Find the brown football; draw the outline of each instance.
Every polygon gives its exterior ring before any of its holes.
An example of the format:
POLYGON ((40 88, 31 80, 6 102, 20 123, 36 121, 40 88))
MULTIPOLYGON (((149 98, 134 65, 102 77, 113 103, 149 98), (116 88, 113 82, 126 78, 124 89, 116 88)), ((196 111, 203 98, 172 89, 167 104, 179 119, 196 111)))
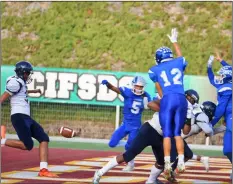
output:
POLYGON ((75 131, 73 129, 66 127, 63 126, 59 128, 59 133, 63 136, 67 138, 71 138, 75 136, 75 131))

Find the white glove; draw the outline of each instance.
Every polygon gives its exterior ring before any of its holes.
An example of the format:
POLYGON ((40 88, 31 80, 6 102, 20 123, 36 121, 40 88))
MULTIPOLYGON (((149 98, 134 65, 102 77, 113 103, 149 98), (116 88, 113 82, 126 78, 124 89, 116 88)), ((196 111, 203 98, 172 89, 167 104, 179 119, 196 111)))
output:
POLYGON ((209 68, 212 67, 212 64, 214 60, 214 56, 212 55, 210 55, 208 62, 208 66, 209 68))
POLYGON ((148 98, 146 97, 143 98, 144 109, 149 109, 148 104, 148 98))
POLYGON ((175 29, 177 28, 173 28, 171 32, 171 35, 167 35, 171 42, 173 43, 177 42, 178 34, 177 30, 175 29))

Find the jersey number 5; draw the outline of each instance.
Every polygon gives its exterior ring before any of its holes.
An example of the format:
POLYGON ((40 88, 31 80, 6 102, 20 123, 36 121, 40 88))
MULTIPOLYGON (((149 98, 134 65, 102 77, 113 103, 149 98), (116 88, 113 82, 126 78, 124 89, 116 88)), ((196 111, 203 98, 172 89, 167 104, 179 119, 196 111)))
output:
MULTIPOLYGON (((180 81, 180 79, 182 75, 181 71, 177 68, 173 68, 171 71, 171 75, 173 75, 172 81, 173 79, 173 84, 180 85, 182 85, 182 81, 180 81)), ((168 79, 167 75, 165 71, 162 71, 160 75, 164 82, 164 87, 172 85, 171 84, 171 83, 168 79)))
POLYGON ((131 112, 134 114, 138 114, 140 110, 139 106, 140 107, 141 106, 141 102, 135 101, 133 101, 131 112))

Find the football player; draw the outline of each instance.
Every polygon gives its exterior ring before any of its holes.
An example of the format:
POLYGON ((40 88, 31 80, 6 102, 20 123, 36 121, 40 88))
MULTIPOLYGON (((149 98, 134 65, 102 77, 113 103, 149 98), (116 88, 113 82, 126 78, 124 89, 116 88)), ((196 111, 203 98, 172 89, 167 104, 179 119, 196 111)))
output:
MULTIPOLYGON (((128 150, 124 153, 117 156, 112 159, 101 169, 95 172, 93 180, 93 184, 98 184, 101 177, 103 175, 111 169, 124 162, 128 162, 142 152, 147 146, 151 146, 156 159, 156 164, 152 167, 150 175, 146 183, 151 184, 155 182, 162 171, 164 167, 163 141, 163 132, 159 120, 159 116, 157 112, 156 112, 151 120, 146 121, 141 127, 137 136, 128 150)), ((188 146, 184 140, 184 148, 185 162, 193 157, 193 153, 188 146)), ((171 157, 172 162, 176 161, 177 154, 174 137, 172 140, 171 157)), ((155 111, 159 111, 159 107, 157 103, 155 106, 155 101, 148 103, 148 105, 151 109, 155 111)), ((174 182, 176 181, 173 172, 171 172, 171 178, 168 179, 169 181, 174 182)), ((190 126, 189 121, 186 121, 185 127, 190 126)), ((173 170, 177 167, 174 163, 173 170)), ((192 97, 188 99, 193 100, 192 97)), ((188 111, 191 113, 193 111, 188 111)))
POLYGON ((232 66, 227 63, 217 54, 216 58, 222 65, 221 69, 218 72, 219 76, 215 77, 213 72, 212 69, 212 64, 214 60, 214 56, 211 55, 209 58, 208 63, 207 71, 210 82, 217 90, 217 97, 218 103, 213 120, 211 122, 212 126, 215 126, 218 121, 223 117, 224 117, 226 124, 226 130, 224 135, 223 146, 223 152, 225 156, 227 156, 231 163, 232 163, 232 66))
MULTIPOLYGON (((135 76, 132 81, 132 89, 125 87, 119 87, 119 88, 114 86, 106 80, 102 80, 102 84, 107 86, 110 89, 117 93, 122 95, 124 99, 123 116, 123 120, 121 126, 116 130, 114 132, 109 142, 109 147, 113 147, 117 146, 121 139, 128 135, 128 139, 126 145, 125 144, 125 148, 127 151, 129 147, 133 140, 136 136, 141 126, 141 119, 142 113, 144 109, 148 109, 147 105, 149 101, 151 101, 150 95, 145 91, 144 90, 146 83, 143 77, 139 76, 135 76)), ((133 160, 129 162, 128 161, 128 165, 122 170, 126 171, 130 171, 134 169, 134 162, 133 160)))
POLYGON ((34 120, 30 116, 30 107, 27 95, 27 93, 33 93, 40 92, 40 90, 27 90, 27 83, 31 82, 31 77, 33 70, 32 64, 27 61, 21 61, 16 63, 15 70, 16 75, 8 78, 6 82, 6 89, 0 98, 1 105, 6 99, 10 98, 11 110, 11 121, 14 128, 20 140, 10 139, 5 138, 1 139, 1 144, 6 146, 24 150, 32 150, 33 146, 33 142, 32 137, 36 139, 40 144, 39 148, 40 160, 40 170, 38 176, 45 177, 56 177, 58 176, 48 171, 48 145, 49 139, 48 135, 44 132, 43 128, 34 120))
POLYGON ((178 57, 176 58, 173 57, 173 53, 171 49, 167 47, 162 47, 158 49, 155 53, 155 61, 157 65, 151 67, 148 73, 150 78, 155 84, 155 86, 161 98, 160 105, 159 117, 163 131, 164 141, 163 140, 164 148, 164 156, 165 164, 164 173, 164 177, 167 178, 171 177, 170 172, 171 174, 170 150, 171 152, 171 137, 174 137, 176 141, 176 146, 178 153, 179 162, 178 163, 178 170, 181 174, 185 170, 184 157, 184 147, 183 140, 181 136, 181 130, 184 126, 187 110, 187 102, 184 93, 183 79, 184 75, 184 71, 187 64, 185 58, 182 56, 180 48, 177 42, 178 33, 176 29, 174 28, 171 33, 172 34, 168 36, 174 47, 176 51, 178 57))

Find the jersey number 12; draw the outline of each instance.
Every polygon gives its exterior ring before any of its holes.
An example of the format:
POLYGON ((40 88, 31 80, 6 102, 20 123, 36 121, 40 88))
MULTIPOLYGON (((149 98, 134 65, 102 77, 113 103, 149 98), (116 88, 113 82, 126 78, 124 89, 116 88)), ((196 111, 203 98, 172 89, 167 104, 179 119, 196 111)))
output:
MULTIPOLYGON (((173 84, 178 85, 182 85, 182 81, 180 81, 180 79, 182 75, 181 71, 177 68, 173 68, 171 71, 171 75, 173 75, 172 81, 173 79, 173 84)), ((171 84, 171 83, 168 79, 167 75, 165 71, 162 71, 160 75, 164 82, 164 87, 172 85, 171 84)))

